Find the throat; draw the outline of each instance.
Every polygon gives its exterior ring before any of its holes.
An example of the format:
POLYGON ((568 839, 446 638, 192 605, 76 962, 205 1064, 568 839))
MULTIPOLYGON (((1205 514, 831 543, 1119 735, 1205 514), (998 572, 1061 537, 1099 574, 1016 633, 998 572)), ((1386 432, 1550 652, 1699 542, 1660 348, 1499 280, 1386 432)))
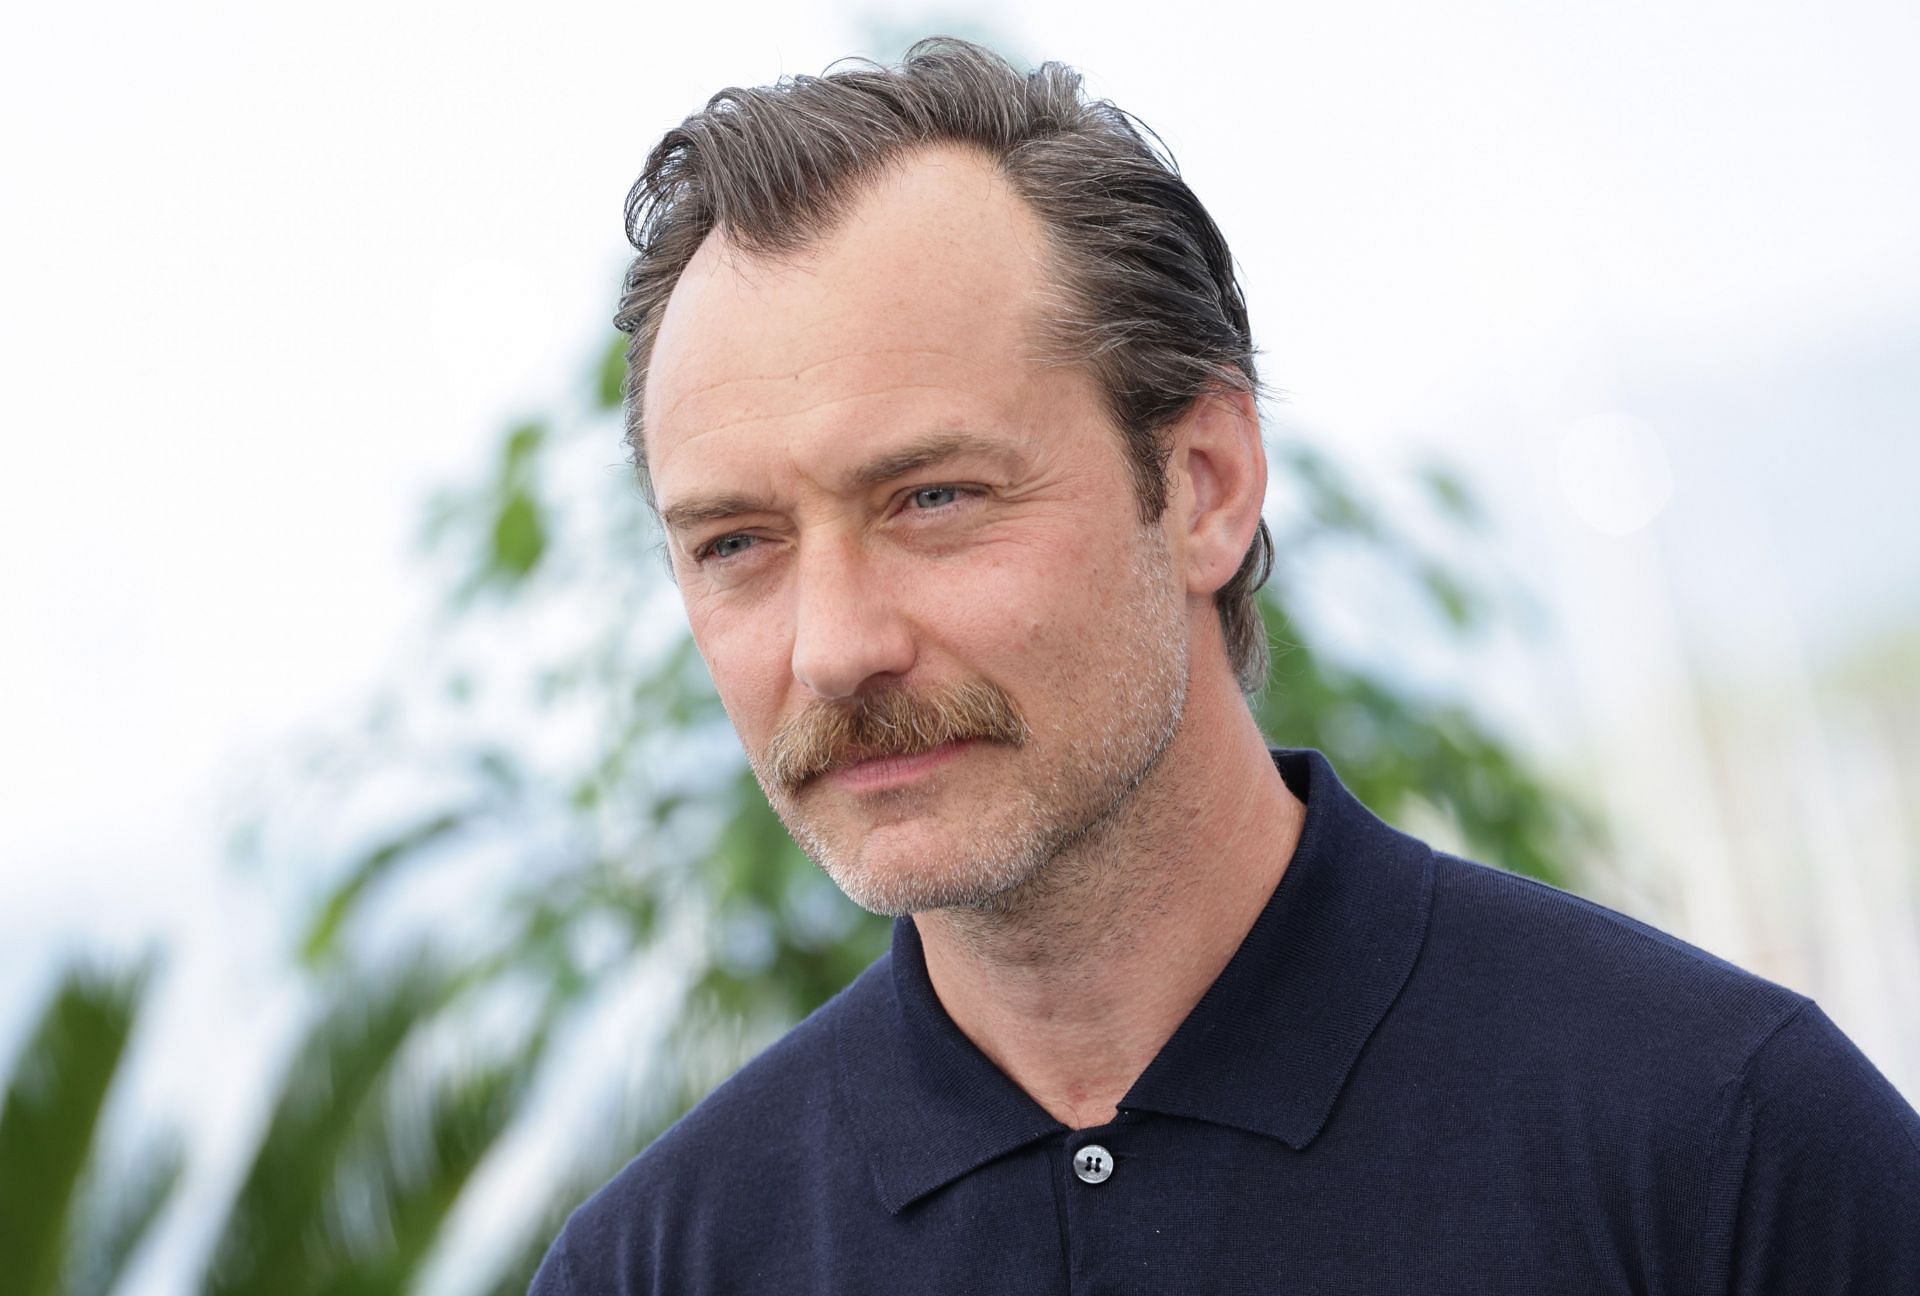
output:
POLYGON ((1299 838, 1305 809, 1285 787, 1255 730, 1246 780, 1178 794, 1144 784, 1128 805, 1051 861, 1002 906, 927 911, 914 915, 931 985, 953 1022, 986 1056, 1056 1119, 1073 1129, 1111 1122, 1119 1103, 1231 961, 1278 885, 1299 838))

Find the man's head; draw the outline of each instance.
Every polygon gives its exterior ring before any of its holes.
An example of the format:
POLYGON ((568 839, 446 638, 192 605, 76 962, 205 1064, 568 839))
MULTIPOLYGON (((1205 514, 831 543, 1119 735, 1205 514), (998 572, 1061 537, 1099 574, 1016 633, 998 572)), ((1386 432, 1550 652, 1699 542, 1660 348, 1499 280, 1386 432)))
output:
POLYGON ((637 258, 619 320, 633 332, 629 424, 644 482, 661 513, 694 632, 764 787, 796 836, 858 902, 889 912, 996 902, 1123 805, 1179 732, 1196 654, 1211 678, 1254 687, 1266 650, 1250 597, 1271 555, 1257 512, 1264 481, 1245 317, 1223 242, 1198 203, 1114 109, 1079 102, 1077 77, 1053 65, 1025 77, 979 48, 944 41, 917 47, 901 71, 863 70, 721 95, 656 148, 629 204, 637 258))
MULTIPOLYGON (((671 290, 703 241, 718 228, 744 252, 775 255, 800 249, 831 226, 874 175, 930 143, 978 148, 1040 219, 1048 236, 1046 345, 1052 357, 1086 366, 1094 376, 1133 466, 1143 518, 1154 521, 1165 503, 1165 430, 1203 394, 1220 388, 1253 392, 1258 382, 1247 312, 1225 239, 1169 160, 1149 145, 1131 118, 1110 103, 1085 101, 1078 73, 1052 62, 1024 75, 988 50, 954 39, 932 39, 915 46, 897 70, 863 66, 768 87, 725 90, 656 145, 627 201, 628 236, 637 249, 615 324, 629 335, 628 436, 643 487, 654 499, 645 452, 644 405, 650 355, 671 290)), ((1257 692, 1266 682, 1270 652, 1254 597, 1272 567, 1272 541, 1262 522, 1241 566, 1216 600, 1228 653, 1244 692, 1257 692)))

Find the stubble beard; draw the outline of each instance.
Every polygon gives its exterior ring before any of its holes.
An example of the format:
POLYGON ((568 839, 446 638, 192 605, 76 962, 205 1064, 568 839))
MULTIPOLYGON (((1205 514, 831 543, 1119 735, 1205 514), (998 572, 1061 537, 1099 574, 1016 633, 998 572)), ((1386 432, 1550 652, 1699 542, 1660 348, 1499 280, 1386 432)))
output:
MULTIPOLYGON (((928 846, 914 860, 876 856, 870 834, 847 840, 822 832, 785 786, 767 776, 764 758, 751 762, 770 802, 801 849, 857 904, 875 914, 896 916, 938 909, 961 909, 996 915, 1015 913, 1068 881, 1064 859, 1077 855, 1114 825, 1156 767, 1181 727, 1189 684, 1189 648, 1184 597, 1176 587, 1164 538, 1156 525, 1140 537, 1127 574, 1130 596, 1105 632, 1099 660, 1063 663, 1054 684, 1110 677, 1116 686, 1107 696, 1072 705, 1070 688, 1056 688, 1055 697, 1069 704, 1014 751, 1014 773, 1000 805, 980 805, 948 844, 928 846)), ((871 795, 876 809, 909 808, 919 788, 871 795)))

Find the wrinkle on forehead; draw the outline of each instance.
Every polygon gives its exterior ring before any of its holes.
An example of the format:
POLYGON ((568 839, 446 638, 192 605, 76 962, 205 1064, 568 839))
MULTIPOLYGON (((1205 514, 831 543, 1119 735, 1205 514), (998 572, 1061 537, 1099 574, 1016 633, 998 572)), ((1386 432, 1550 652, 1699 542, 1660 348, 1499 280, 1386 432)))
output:
MULTIPOLYGON (((854 357, 834 356, 782 372, 717 378, 676 396, 672 404, 660 413, 663 419, 672 418, 689 404, 709 395, 762 385, 770 387, 788 385, 799 382, 833 365, 847 362, 854 357)), ((857 358, 886 357, 919 357, 931 359, 956 359, 949 352, 926 348, 892 348, 865 351, 857 358)), ((912 389, 945 390, 947 385, 938 383, 890 383, 889 390, 908 390, 912 389)), ((856 398, 849 396, 822 400, 821 404, 856 398)), ((818 406, 804 406, 792 411, 797 414, 807 412, 818 406)), ((741 421, 755 421, 755 416, 749 416, 741 421)))
POLYGON ((777 375, 719 375, 679 395, 664 413, 675 434, 662 444, 675 444, 714 424, 757 422, 778 418, 802 420, 836 406, 870 402, 876 409, 909 403, 916 397, 963 407, 976 419, 989 409, 1008 412, 1024 398, 1035 374, 1018 365, 983 363, 979 357, 916 348, 912 351, 862 352, 841 355, 777 375))

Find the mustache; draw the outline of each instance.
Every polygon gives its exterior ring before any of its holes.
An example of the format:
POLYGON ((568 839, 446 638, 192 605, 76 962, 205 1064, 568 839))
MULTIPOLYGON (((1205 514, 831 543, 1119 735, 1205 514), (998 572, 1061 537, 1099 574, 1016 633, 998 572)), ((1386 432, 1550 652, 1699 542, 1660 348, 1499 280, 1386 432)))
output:
POLYGON ((873 758, 917 755, 953 741, 977 740, 1017 746, 1027 741, 1032 733, 1010 696, 995 684, 976 680, 912 690, 893 688, 843 702, 814 702, 782 726, 768 744, 761 763, 767 777, 778 785, 793 790, 814 777, 873 758))

